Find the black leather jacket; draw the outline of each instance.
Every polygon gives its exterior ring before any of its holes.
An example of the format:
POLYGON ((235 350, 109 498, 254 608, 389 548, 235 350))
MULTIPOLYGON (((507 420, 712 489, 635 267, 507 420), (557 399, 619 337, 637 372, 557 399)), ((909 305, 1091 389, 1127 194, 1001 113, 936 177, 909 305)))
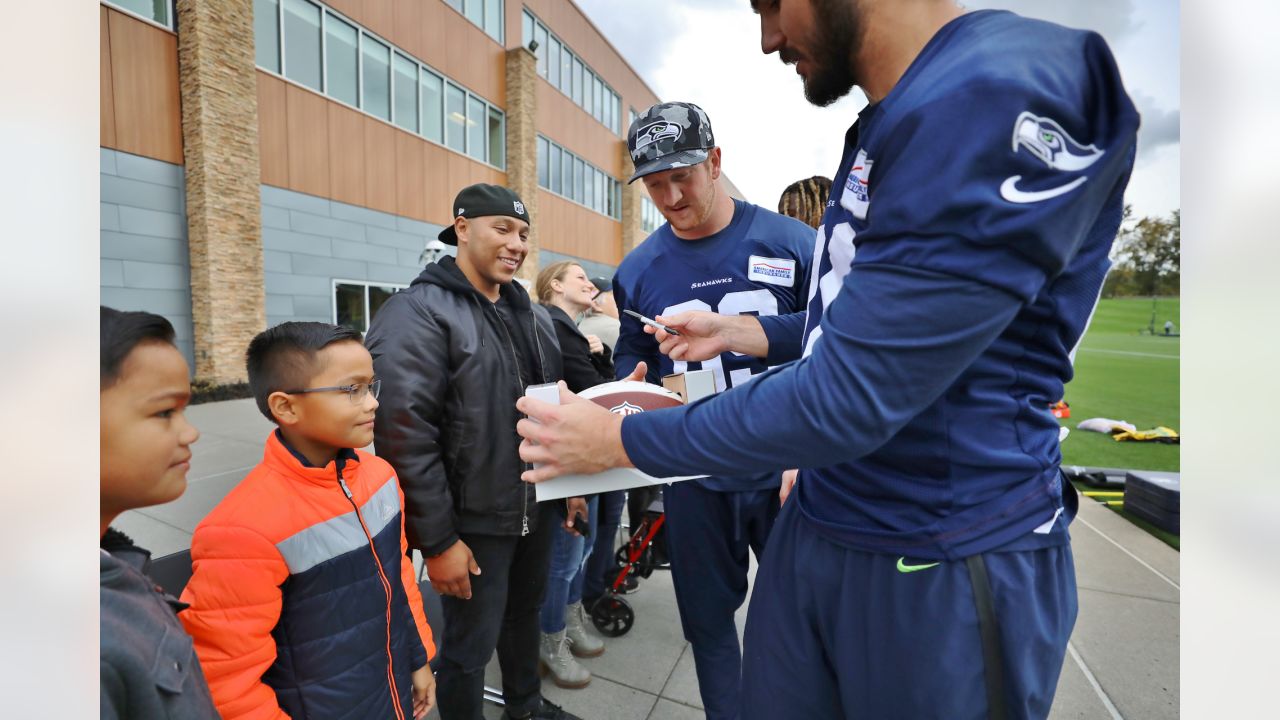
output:
MULTIPOLYGON (((533 486, 519 480, 527 465, 519 459, 516 400, 524 394, 514 342, 493 303, 471 285, 451 257, 427 266, 411 286, 388 299, 375 316, 365 340, 382 383, 375 425, 375 450, 394 467, 405 495, 405 528, 409 544, 431 557, 446 551, 458 538, 459 532, 495 535, 520 535, 537 530, 538 514, 533 486)), ((501 295, 516 312, 540 382, 554 382, 562 378, 562 361, 555 333, 545 308, 532 304, 526 291, 515 282, 500 287, 501 295)))

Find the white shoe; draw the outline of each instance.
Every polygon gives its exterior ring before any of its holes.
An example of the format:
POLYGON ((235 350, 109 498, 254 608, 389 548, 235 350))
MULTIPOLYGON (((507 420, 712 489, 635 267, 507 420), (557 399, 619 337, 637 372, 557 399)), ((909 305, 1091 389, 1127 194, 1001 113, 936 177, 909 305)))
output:
POLYGON ((605 644, 603 640, 588 630, 584 609, 581 601, 566 606, 566 635, 572 655, 585 658, 597 657, 605 652, 605 644))
POLYGON ((558 634, 542 634, 540 652, 540 670, 550 673, 555 684, 561 688, 576 689, 586 687, 592 678, 590 672, 576 661, 570 652, 566 633, 563 629, 558 634))

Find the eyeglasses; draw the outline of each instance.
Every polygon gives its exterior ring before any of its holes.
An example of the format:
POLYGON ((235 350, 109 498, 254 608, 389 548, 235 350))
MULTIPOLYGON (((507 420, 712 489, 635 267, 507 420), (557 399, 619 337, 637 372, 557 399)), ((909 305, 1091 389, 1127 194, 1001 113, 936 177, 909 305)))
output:
POLYGON ((335 386, 300 389, 284 391, 288 394, 300 394, 320 392, 345 392, 353 404, 357 404, 363 401, 366 396, 371 393, 376 400, 379 396, 381 383, 381 379, 376 379, 369 383, 360 383, 344 386, 335 386))

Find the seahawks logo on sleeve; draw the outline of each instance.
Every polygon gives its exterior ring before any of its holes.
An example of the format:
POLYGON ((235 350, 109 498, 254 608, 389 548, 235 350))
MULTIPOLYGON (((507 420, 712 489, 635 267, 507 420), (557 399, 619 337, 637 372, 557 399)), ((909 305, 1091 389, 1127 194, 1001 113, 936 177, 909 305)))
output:
MULTIPOLYGON (((1015 154, 1024 150, 1052 169, 1067 172, 1079 172, 1093 165, 1106 152, 1093 145, 1083 145, 1070 136, 1056 121, 1025 111, 1016 118, 1012 139, 1012 150, 1015 154)), ((1023 204, 1038 202, 1060 196, 1072 191, 1087 181, 1087 177, 1081 176, 1067 183, 1044 189, 1035 190, 1019 187, 1022 175, 1015 175, 1005 179, 1000 188, 1001 196, 1008 202, 1023 204)))

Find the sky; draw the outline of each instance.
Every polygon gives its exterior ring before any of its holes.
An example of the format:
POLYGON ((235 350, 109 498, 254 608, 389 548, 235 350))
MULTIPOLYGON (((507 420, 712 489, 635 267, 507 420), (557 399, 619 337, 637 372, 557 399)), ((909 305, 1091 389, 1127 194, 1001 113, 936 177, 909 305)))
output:
MULTIPOLYGON (((773 209, 783 189, 795 180, 815 175, 834 176, 840 158, 843 134, 867 101, 858 88, 828 108, 817 108, 804 101, 800 77, 775 56, 760 53, 758 20, 746 0, 574 0, 661 99, 694 101, 707 111, 723 155, 724 171, 750 201, 773 209)), ((1179 1, 1171 0, 968 0, 961 4, 971 9, 998 8, 1101 33, 1115 53, 1126 88, 1142 116, 1138 160, 1126 195, 1137 217, 1166 215, 1180 207, 1180 88, 1179 1)))

